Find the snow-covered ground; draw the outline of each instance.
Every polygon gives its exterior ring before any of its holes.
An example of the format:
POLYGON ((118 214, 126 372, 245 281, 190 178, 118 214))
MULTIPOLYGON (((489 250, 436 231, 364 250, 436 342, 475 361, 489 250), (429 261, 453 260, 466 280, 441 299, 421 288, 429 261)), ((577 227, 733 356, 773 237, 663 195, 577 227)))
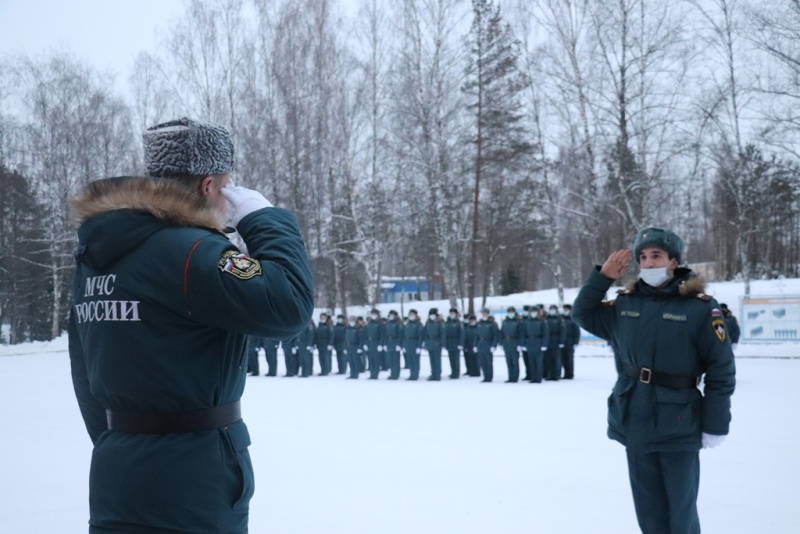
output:
MULTIPOLYGON (((251 505, 251 533, 266 533, 530 533, 621 534, 638 532, 628 485, 624 449, 605 437, 605 401, 616 375, 607 347, 589 345, 577 349, 576 380, 539 384, 503 384, 506 374, 503 358, 495 358, 495 383, 485 384, 470 378, 432 382, 345 380, 341 375, 303 379, 249 377, 243 404, 253 443, 251 451, 256 470, 257 490, 251 505)), ((64 337, 53 342, 0 347, 0 534, 68 534, 86 532, 90 445, 72 391, 64 337)), ((800 343, 775 344, 739 346, 731 434, 720 448, 701 452, 702 473, 699 506, 704 533, 796 533, 799 525, 800 421, 800 343)), ((520 303, 551 303, 541 292, 519 298, 520 303)), ((510 296, 491 300, 490 305, 500 308, 510 296)), ((736 302, 734 291, 720 299, 736 302)), ((423 377, 427 376, 427 358, 423 358, 423 377)), ((430 305, 416 302, 421 313, 430 305)))

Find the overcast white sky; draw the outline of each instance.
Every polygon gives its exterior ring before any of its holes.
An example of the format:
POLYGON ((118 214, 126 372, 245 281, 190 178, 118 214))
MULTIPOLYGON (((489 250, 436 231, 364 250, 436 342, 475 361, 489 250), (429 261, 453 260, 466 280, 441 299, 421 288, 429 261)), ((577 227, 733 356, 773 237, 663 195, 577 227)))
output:
POLYGON ((178 17, 183 9, 182 0, 0 0, 0 55, 19 52, 37 56, 48 50, 68 50, 100 69, 113 71, 123 78, 122 83, 126 83, 128 71, 137 53, 142 50, 154 51, 156 44, 156 31, 165 32, 169 21, 178 17))
MULTIPOLYGON (((50 49, 70 51, 99 69, 116 73, 118 90, 126 91, 129 70, 138 52, 143 50, 154 51, 158 43, 157 36, 166 32, 170 21, 179 17, 184 11, 184 0, 0 0, 0 56, 16 53, 39 55, 50 49)), ((359 0, 340 0, 340 4, 353 13, 359 0)))

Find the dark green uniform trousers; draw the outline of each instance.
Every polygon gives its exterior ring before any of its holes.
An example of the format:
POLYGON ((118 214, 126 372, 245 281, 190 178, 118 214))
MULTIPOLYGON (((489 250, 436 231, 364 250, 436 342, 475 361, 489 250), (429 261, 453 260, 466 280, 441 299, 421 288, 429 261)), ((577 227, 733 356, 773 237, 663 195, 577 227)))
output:
POLYGON ((700 526, 696 504, 699 485, 699 451, 640 453, 628 451, 627 455, 630 480, 638 522, 643 534, 700 534, 700 526))

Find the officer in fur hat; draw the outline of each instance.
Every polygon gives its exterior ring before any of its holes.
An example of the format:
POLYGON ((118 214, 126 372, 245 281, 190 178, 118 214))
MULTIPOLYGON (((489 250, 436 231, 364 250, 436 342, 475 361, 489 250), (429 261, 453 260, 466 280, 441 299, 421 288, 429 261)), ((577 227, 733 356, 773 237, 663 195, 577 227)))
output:
POLYGON ((716 301, 704 293, 704 285, 690 269, 680 267, 684 246, 683 241, 672 231, 650 227, 639 231, 634 242, 633 257, 639 268, 639 278, 626 290, 621 290, 615 301, 603 301, 612 282, 627 273, 632 252, 623 250, 612 253, 604 264, 591 272, 574 303, 573 316, 576 323, 588 331, 608 341, 614 348, 618 378, 608 402, 608 436, 626 446, 630 480, 638 522, 643 532, 693 534, 701 532, 696 503, 699 485, 699 449, 718 446, 729 432, 730 400, 735 384, 734 359, 722 314, 716 301), (700 376, 704 378, 703 392, 698 389, 700 376))
POLYGON ((313 309, 313 285, 308 259, 295 217, 289 212, 272 206, 260 193, 230 184, 234 163, 233 143, 225 127, 184 118, 152 127, 143 134, 147 177, 118 177, 89 183, 71 203, 79 225, 77 262, 69 327, 69 349, 73 383, 79 407, 93 445, 90 482, 90 532, 223 532, 244 534, 248 529, 248 508, 255 484, 248 449, 251 439, 239 412, 246 375, 245 344, 247 335, 282 339, 291 338, 307 326, 313 309), (229 225, 236 227, 249 252, 240 251, 221 231, 229 225), (225 224, 228 207, 234 217, 225 224))

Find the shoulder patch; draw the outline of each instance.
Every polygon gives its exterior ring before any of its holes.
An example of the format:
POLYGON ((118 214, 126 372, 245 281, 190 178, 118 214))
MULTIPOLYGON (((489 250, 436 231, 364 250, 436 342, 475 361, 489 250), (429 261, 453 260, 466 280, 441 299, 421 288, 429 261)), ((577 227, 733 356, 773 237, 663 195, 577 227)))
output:
POLYGON ((720 342, 724 342, 726 338, 726 332, 724 322, 724 320, 720 318, 712 318, 712 327, 716 336, 720 342))
POLYGON ((238 251, 230 250, 223 253, 218 264, 220 270, 242 280, 247 280, 256 276, 260 276, 262 272, 260 262, 238 251))
POLYGON ((713 297, 709 295, 703 293, 699 293, 695 295, 695 298, 699 299, 706 302, 709 302, 713 297))

